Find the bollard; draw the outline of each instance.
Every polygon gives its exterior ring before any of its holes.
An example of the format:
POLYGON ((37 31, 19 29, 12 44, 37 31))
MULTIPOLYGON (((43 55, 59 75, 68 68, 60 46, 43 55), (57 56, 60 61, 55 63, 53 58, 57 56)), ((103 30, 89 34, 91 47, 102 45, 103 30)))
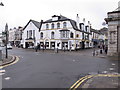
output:
POLYGON ((2 50, 0 50, 0 60, 2 60, 2 50))

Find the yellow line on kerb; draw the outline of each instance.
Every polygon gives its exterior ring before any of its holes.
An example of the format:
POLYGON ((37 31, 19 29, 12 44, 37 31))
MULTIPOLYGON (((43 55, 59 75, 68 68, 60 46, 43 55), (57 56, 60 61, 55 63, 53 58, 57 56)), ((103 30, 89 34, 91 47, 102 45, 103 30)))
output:
POLYGON ((16 59, 14 62, 13 62, 9 64, 2 66, 0 66, 0 70, 1 69, 8 66, 12 65, 18 62, 19 60, 20 59, 16 56, 15 55, 16 59))
POLYGON ((93 75, 92 75, 88 76, 88 77, 84 79, 75 86, 75 89, 72 90, 75 90, 77 88, 86 80, 93 77, 93 75))
POLYGON ((120 77, 120 74, 99 74, 95 75, 88 75, 84 77, 81 78, 72 85, 69 90, 76 90, 82 83, 88 79, 96 77, 120 77))
POLYGON ((120 74, 99 74, 94 77, 120 77, 120 74))
POLYGON ((88 75, 86 76, 81 78, 72 85, 69 90, 73 90, 71 89, 75 90, 75 88, 78 88, 82 83, 83 82, 88 79, 94 76, 92 75, 88 75))
POLYGON ((75 81, 77 82, 73 84, 70 88, 71 90, 74 86, 75 88, 75 84, 76 85, 83 79, 89 76, 86 76, 81 78, 77 81, 75 81))

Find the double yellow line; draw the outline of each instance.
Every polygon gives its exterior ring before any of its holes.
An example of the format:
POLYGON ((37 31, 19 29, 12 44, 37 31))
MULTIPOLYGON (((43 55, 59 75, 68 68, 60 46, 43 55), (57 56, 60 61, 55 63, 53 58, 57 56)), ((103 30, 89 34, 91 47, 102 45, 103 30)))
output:
POLYGON ((75 83, 71 86, 69 90, 76 90, 82 83, 88 79, 92 78, 92 77, 96 75, 88 75, 86 76, 81 78, 77 81, 75 82, 77 83, 75 83))
POLYGON ((16 58, 15 61, 9 64, 3 65, 5 66, 0 66, 0 70, 1 69, 8 66, 12 65, 18 62, 19 61, 19 57, 15 56, 12 56, 16 58))
POLYGON ((80 87, 82 83, 91 78, 96 77, 120 77, 120 74, 99 74, 95 75, 88 75, 84 77, 81 78, 72 85, 69 90, 75 90, 79 87, 80 87))

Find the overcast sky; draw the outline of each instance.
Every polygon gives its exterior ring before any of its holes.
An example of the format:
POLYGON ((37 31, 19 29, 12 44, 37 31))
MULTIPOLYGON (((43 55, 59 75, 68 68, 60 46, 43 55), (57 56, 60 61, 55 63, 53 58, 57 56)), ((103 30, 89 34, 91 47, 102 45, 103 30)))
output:
POLYGON ((50 19, 52 15, 61 15, 65 16, 74 20, 76 20, 76 15, 79 14, 80 20, 81 21, 84 19, 82 18, 86 18, 86 21, 90 21, 92 25, 93 28, 98 29, 102 28, 102 22, 104 22, 104 18, 108 17, 107 16, 107 12, 109 12, 115 10, 118 6, 118 4, 119 0, 0 0, 0 2, 3 2, 5 6, 0 6, 0 31, 4 30, 4 27, 7 22, 8 24, 9 29, 12 28, 20 26, 24 27, 30 19, 32 19, 38 21, 50 19))

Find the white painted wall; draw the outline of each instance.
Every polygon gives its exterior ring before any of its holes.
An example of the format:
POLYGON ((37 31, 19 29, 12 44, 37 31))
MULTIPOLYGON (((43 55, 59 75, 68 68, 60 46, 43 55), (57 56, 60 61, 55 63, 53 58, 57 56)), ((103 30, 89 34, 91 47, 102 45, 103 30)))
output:
MULTIPOLYGON (((27 30, 29 33, 29 30, 32 30, 32 39, 33 37, 33 30, 35 30, 35 36, 36 40, 35 45, 36 46, 38 42, 39 44, 40 33, 39 35, 39 30, 31 21, 24 30, 24 32, 22 36, 22 40, 23 39, 21 43, 22 43, 24 48, 25 48, 25 44, 26 40, 24 39, 27 39, 27 30)), ((28 36, 29 38, 29 35, 28 36)))

